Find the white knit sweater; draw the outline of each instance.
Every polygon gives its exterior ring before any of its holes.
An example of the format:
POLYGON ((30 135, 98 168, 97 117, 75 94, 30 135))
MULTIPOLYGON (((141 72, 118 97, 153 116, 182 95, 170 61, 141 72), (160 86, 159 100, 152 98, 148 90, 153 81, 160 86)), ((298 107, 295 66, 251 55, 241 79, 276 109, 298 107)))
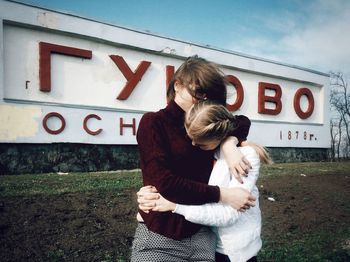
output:
POLYGON ((214 203, 196 206, 194 205, 183 205, 177 204, 176 208, 174 212, 183 215, 189 221, 200 224, 212 226, 212 230, 217 234, 217 252, 228 255, 231 261, 246 261, 257 254, 263 244, 260 237, 261 229, 261 214, 258 201, 259 193, 255 184, 259 176, 260 162, 259 156, 253 148, 249 146, 239 148, 248 161, 251 163, 252 167, 247 177, 243 178, 243 184, 240 184, 235 178, 231 178, 229 170, 225 160, 223 159, 222 154, 218 155, 218 159, 212 171, 209 183, 211 185, 216 185, 224 187, 242 187, 250 191, 256 198, 256 206, 251 208, 245 212, 240 212, 227 205, 220 203, 214 203))

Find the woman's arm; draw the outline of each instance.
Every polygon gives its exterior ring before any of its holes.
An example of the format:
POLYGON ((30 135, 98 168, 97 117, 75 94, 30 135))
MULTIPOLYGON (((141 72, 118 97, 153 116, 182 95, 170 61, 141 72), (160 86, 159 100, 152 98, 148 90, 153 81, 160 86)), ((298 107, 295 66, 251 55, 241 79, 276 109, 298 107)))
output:
POLYGON ((139 150, 144 185, 153 185, 168 199, 188 204, 201 204, 213 202, 218 202, 220 198, 220 189, 215 186, 210 186, 204 183, 197 182, 180 176, 174 175, 171 168, 169 167, 169 163, 172 156, 170 155, 167 141, 169 141, 165 134, 162 123, 162 119, 159 119, 155 113, 147 113, 142 118, 139 124, 137 135, 137 139, 139 150))
MULTIPOLYGON (((155 211, 172 211, 175 213, 182 215, 189 221, 200 224, 212 226, 227 226, 233 224, 240 217, 240 212, 228 205, 221 203, 213 203, 202 205, 182 205, 173 203, 163 198, 162 196, 158 195, 158 199, 149 205, 153 205, 152 210, 155 211)), ((251 191, 255 184, 259 175, 260 163, 259 157, 253 148, 249 147, 243 147, 241 150, 245 156, 252 164, 252 168, 249 172, 248 177, 244 178, 244 184, 239 184, 234 178, 230 181, 228 186, 235 187, 231 189, 243 189, 251 191)), ((213 172, 220 171, 223 167, 217 166, 216 171, 214 166, 213 172)), ((225 164, 222 160, 219 165, 225 164)), ((221 176, 227 175, 222 173, 221 176)))

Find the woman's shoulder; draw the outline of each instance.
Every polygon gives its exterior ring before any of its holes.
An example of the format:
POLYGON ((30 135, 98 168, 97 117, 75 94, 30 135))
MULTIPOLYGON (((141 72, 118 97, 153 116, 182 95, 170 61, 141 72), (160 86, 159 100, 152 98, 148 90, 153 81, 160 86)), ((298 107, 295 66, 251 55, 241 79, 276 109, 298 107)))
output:
POLYGON ((157 112, 148 112, 143 115, 140 120, 138 127, 138 135, 140 135, 140 131, 142 133, 147 130, 149 132, 152 130, 157 130, 161 128, 162 118, 159 113, 159 111, 157 112))
POLYGON ((162 111, 158 111, 156 112, 146 112, 141 118, 140 123, 144 122, 148 122, 152 123, 156 122, 161 121, 162 115, 162 111))
POLYGON ((147 121, 154 120, 157 116, 158 112, 146 112, 146 114, 145 112, 141 118, 141 121, 147 121))

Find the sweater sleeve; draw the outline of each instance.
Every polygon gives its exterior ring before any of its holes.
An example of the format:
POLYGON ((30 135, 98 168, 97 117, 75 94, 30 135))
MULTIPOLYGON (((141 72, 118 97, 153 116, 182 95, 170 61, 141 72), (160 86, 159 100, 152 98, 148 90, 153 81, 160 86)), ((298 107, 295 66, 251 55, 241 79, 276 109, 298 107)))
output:
POLYGON ((231 179, 229 183, 229 187, 241 187, 246 189, 251 192, 256 183, 257 180, 259 176, 260 168, 260 160, 259 156, 254 148, 250 146, 245 146, 243 147, 239 147, 239 148, 242 153, 250 163, 252 167, 249 171, 247 177, 242 177, 243 183, 243 184, 239 183, 235 178, 231 179))
POLYGON ((167 139, 161 131, 161 123, 156 119, 152 113, 149 113, 144 115, 140 122, 137 135, 138 146, 139 148, 141 165, 144 183, 144 185, 152 185, 156 187, 160 194, 171 201, 179 203, 194 205, 198 205, 207 203, 218 202, 220 198, 220 189, 216 186, 210 186, 204 183, 198 182, 179 176, 173 174, 169 165, 169 157, 167 145, 164 143, 167 139))
POLYGON ((237 123, 237 127, 230 135, 237 137, 237 138, 239 142, 239 146, 243 141, 247 140, 251 124, 251 122, 249 118, 243 115, 239 115, 235 116, 235 121, 237 123))
MULTIPOLYGON (((220 203, 212 203, 208 204, 196 206, 190 205, 183 205, 177 204, 174 213, 176 213, 184 216, 186 220, 194 223, 206 225, 211 226, 228 226, 234 224, 240 216, 240 212, 232 208, 231 206, 220 203)), ((259 175, 260 163, 259 157, 254 149, 248 146, 240 148, 240 149, 245 156, 252 165, 252 169, 249 171, 248 176, 243 178, 243 184, 240 184, 237 180, 233 178, 229 183, 228 187, 242 187, 250 191, 252 190, 256 182, 259 175)), ((215 173, 215 166, 213 171, 215 173)))
POLYGON ((231 207, 231 206, 220 203, 208 203, 210 204, 198 205, 187 205, 177 204, 174 213, 176 213, 184 216, 186 220, 195 223, 210 226, 227 226, 233 224, 237 220, 241 213, 231 207))

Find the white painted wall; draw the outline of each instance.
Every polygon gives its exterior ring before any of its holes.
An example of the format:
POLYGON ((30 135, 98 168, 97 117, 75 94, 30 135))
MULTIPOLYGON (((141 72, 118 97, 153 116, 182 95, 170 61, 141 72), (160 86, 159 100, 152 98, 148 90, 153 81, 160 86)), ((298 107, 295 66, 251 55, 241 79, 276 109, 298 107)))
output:
MULTIPOLYGON (((330 147, 329 120, 329 104, 328 75, 290 65, 285 65, 224 50, 216 49, 127 29, 82 18, 1 0, 0 5, 0 81, 0 142, 35 143, 69 142, 107 144, 136 144, 136 139, 127 127, 123 136, 119 135, 119 117, 123 117, 125 122, 131 122, 135 117, 137 125, 144 112, 158 110, 166 105, 165 90, 165 65, 179 66, 185 57, 196 54, 221 65, 224 72, 236 76, 243 84, 245 98, 241 108, 234 113, 247 115, 252 121, 249 139, 267 146, 278 147, 330 147), (39 90, 39 42, 45 42, 91 50, 93 59, 84 59, 61 55, 51 55, 51 92, 46 93, 39 90), (121 55, 133 71, 142 60, 151 61, 151 65, 133 92, 127 100, 116 100, 117 96, 126 83, 126 79, 108 55, 121 55), (267 82, 281 85, 283 110, 277 116, 258 114, 258 82, 267 82), (312 116, 302 121, 296 114, 293 105, 293 100, 296 90, 303 87, 309 88, 312 92, 315 100, 315 108, 312 116), (58 112, 65 118, 67 125, 64 131, 58 135, 50 135, 42 128, 42 120, 48 112, 58 112), (87 134, 82 127, 84 117, 90 114, 98 114, 103 120, 90 120, 89 125, 92 129, 104 128, 100 135, 94 136, 87 134), (161 50, 172 50, 170 54, 161 50), (26 81, 30 81, 26 87, 26 81)), ((55 130, 60 124, 58 119, 50 118, 49 125, 55 130)), ((229 87, 229 102, 235 100, 235 90, 229 87)), ((307 100, 302 98, 302 108, 306 110, 307 100)))

